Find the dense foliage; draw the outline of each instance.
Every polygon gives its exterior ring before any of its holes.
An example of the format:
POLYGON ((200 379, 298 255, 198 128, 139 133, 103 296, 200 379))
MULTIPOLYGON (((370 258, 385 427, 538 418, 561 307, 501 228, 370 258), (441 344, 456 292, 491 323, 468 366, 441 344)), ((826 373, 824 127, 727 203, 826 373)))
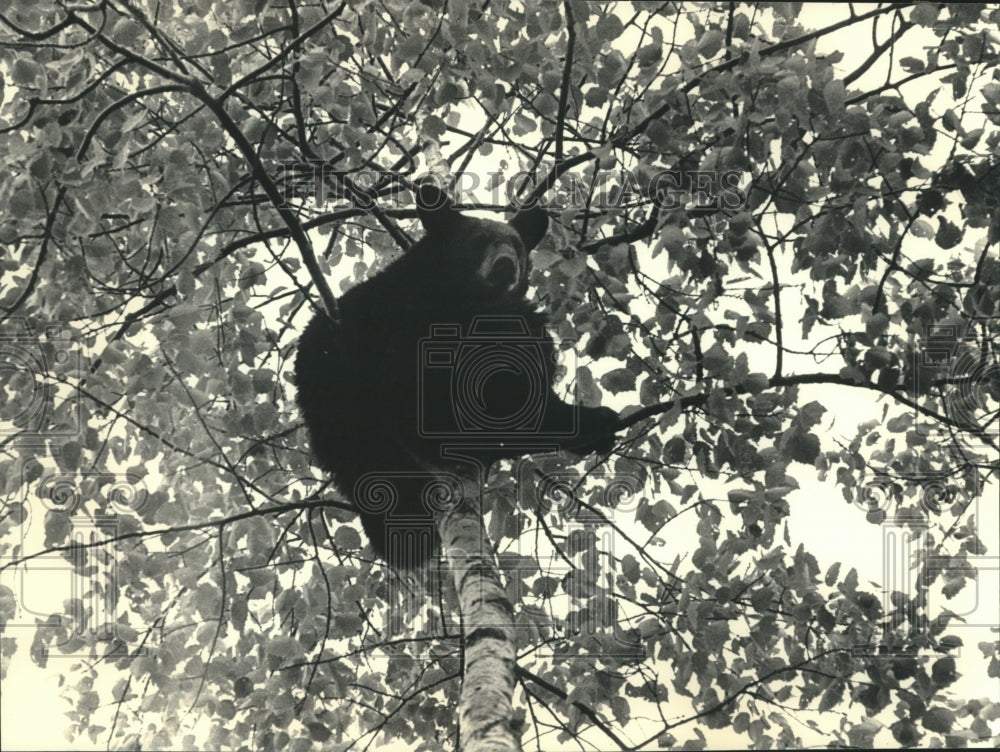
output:
POLYGON ((454 596, 447 587, 403 581, 372 562, 355 517, 311 463, 290 380, 294 343, 318 302, 320 272, 336 294, 383 268, 416 234, 409 179, 447 166, 464 207, 499 211, 534 196, 549 206, 551 232, 534 256, 534 295, 549 302, 568 377, 584 402, 624 408, 629 425, 610 457, 545 457, 496 469, 483 500, 519 626, 519 703, 527 748, 645 748, 657 745, 962 744, 995 738, 998 700, 954 693, 960 653, 994 686, 1000 672, 998 642, 966 640, 950 600, 974 587, 982 543, 975 510, 997 467, 1000 144, 999 10, 981 3, 842 7, 826 25, 799 4, 511 3, 498 1, 154 0, 0 0, 0 276, 0 500, 0 554, 5 572, 45 550, 76 577, 60 612, 38 618, 33 638, 12 627, 35 622, 11 578, 0 589, 3 664, 24 650, 42 667, 53 652, 77 657, 64 670, 73 732, 114 748, 345 749, 392 741, 430 750, 453 746, 461 656, 454 596), (858 527, 875 523, 910 546, 912 570, 883 591, 861 580, 846 547, 841 561, 823 560, 793 541, 795 519, 816 525, 845 500, 856 504, 858 527), (820 478, 829 494, 802 493, 820 478))

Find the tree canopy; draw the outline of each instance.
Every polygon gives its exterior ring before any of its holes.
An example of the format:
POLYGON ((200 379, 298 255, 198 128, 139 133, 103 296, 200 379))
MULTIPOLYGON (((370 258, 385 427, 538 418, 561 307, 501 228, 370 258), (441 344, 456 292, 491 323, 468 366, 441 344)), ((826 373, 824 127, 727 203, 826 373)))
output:
POLYGON ((609 457, 543 456, 495 467, 482 502, 517 627, 517 709, 525 749, 645 749, 659 746, 964 745, 997 740, 998 697, 956 691, 961 656, 995 689, 1000 673, 1000 642, 955 600, 975 589, 989 541, 976 516, 998 474, 1000 243, 1000 10, 989 4, 895 3, 818 9, 797 3, 512 3, 503 1, 149 0, 0 0, 0 500, 0 649, 4 670, 25 650, 39 667, 60 654, 72 734, 104 747, 126 749, 349 750, 393 742, 414 749, 454 748, 462 654, 459 605, 445 578, 415 585, 373 561, 353 512, 313 464, 289 379, 296 338, 313 312, 405 251, 417 231, 410 187, 422 173, 449 174, 461 206, 497 214, 534 199, 549 209, 551 231, 533 257, 532 287, 562 344, 567 383, 585 403, 621 407, 624 427, 609 457), (848 502, 859 526, 876 525, 910 557, 902 577, 876 584, 860 578, 849 537, 833 561, 796 542, 796 524, 820 525, 848 502), (12 575, 44 558, 69 576, 61 609, 37 613, 12 575))

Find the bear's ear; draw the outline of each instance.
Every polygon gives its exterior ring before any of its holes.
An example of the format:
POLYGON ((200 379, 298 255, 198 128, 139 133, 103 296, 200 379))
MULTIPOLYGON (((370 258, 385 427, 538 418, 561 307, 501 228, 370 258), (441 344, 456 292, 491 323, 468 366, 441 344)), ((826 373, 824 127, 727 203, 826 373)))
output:
POLYGON ((548 222, 548 215, 544 210, 537 206, 530 209, 518 212, 510 221, 510 225, 518 232, 526 251, 530 251, 539 243, 546 233, 548 222))
POLYGON ((446 193, 433 183, 428 182, 416 186, 416 194, 417 212, 421 222, 427 234, 436 234, 446 230, 453 225, 459 213, 446 193))

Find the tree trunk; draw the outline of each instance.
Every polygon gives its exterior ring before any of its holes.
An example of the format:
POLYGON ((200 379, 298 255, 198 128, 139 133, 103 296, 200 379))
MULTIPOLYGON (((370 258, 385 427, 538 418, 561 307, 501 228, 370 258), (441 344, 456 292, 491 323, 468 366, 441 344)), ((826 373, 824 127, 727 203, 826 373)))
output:
POLYGON ((463 752, 520 752, 520 730, 514 722, 512 698, 515 681, 515 657, 513 608, 501 583, 500 577, 483 524, 479 504, 466 499, 440 521, 442 547, 450 566, 462 616, 464 665, 459 717, 459 749, 463 752))

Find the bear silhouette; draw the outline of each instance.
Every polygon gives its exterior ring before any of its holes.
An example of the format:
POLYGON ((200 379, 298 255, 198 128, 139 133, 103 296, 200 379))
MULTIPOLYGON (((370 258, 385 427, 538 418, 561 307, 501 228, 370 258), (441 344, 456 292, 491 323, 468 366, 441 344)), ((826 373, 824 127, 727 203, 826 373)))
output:
POLYGON ((314 316, 300 338, 295 366, 298 403, 309 433, 313 454, 358 512, 374 552, 397 569, 421 566, 437 546, 434 516, 481 478, 493 461, 563 448, 579 455, 612 450, 618 419, 613 409, 568 405, 555 394, 556 348, 546 328, 546 316, 525 298, 529 267, 528 254, 544 236, 549 218, 540 207, 520 212, 508 223, 463 216, 439 188, 425 184, 417 189, 417 211, 426 235, 382 272, 348 290, 339 300, 341 323, 335 326, 323 312, 314 316))

